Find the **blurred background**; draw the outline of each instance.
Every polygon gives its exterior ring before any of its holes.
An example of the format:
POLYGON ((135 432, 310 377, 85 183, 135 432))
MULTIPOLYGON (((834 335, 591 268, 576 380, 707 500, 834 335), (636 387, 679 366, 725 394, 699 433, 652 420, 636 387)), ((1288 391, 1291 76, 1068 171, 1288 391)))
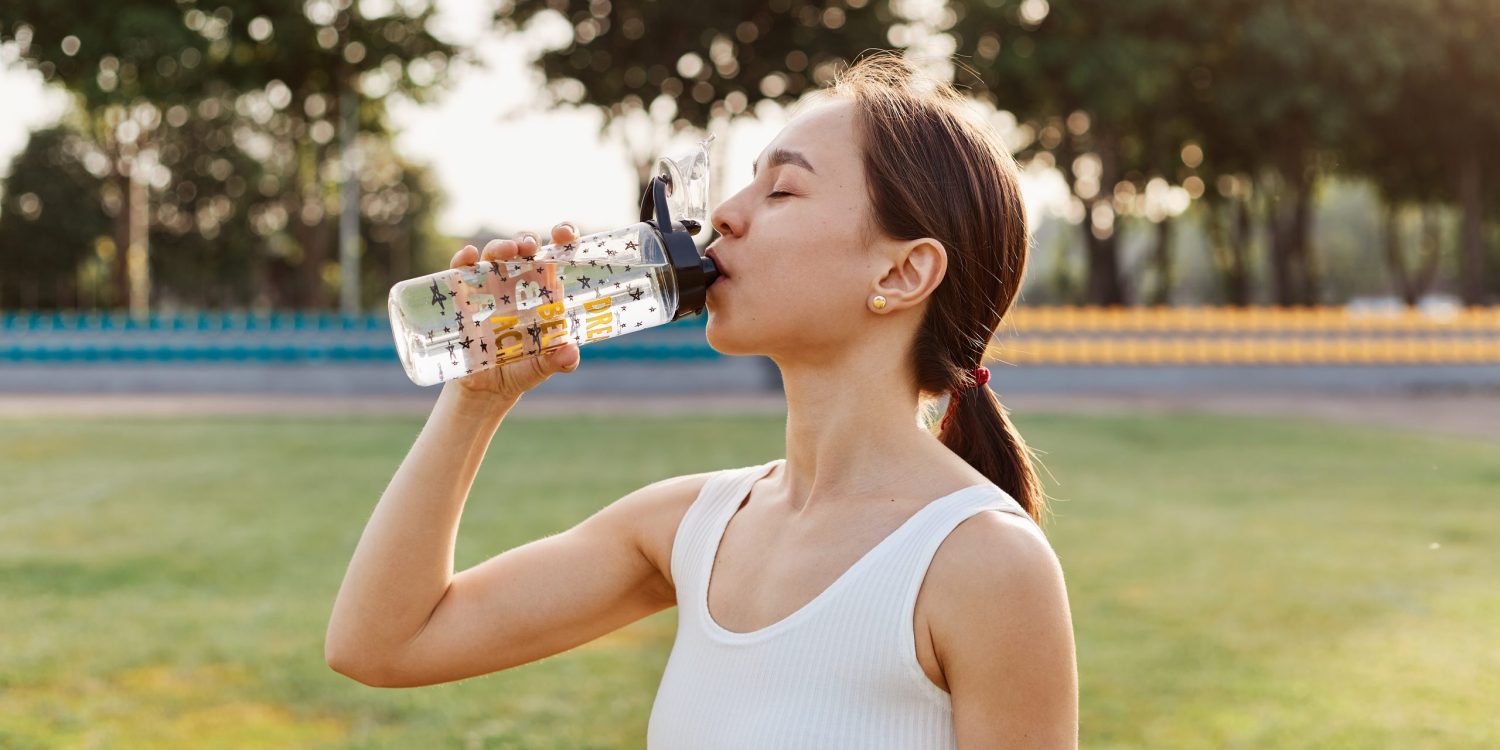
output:
MULTIPOLYGON (((738 4, 549 0, 7 0, 0 8, 0 420, 0 597, 8 614, 0 650, 0 747, 638 747, 676 621, 669 610, 565 655, 465 683, 411 691, 368 690, 322 665, 322 626, 363 523, 437 395, 405 379, 383 310, 392 283, 444 269, 457 248, 573 220, 585 234, 630 224, 656 155, 714 132, 712 203, 737 191, 795 103, 867 49, 898 49, 961 88, 1017 155, 1035 241, 1018 304, 1004 321, 992 385, 1042 459, 1058 513, 1047 528, 1068 572, 1078 633, 1085 747, 1500 747, 1500 727, 1480 696, 1500 694, 1494 550, 1500 537, 1500 185, 1500 0, 784 0, 738 4)), ((784 405, 776 369, 762 357, 723 357, 706 345, 702 315, 585 347, 582 368, 528 393, 493 445, 460 532, 459 567, 568 527, 624 493, 667 475, 759 462, 780 455, 784 405), (596 471, 579 480, 547 446, 583 442, 596 471)))

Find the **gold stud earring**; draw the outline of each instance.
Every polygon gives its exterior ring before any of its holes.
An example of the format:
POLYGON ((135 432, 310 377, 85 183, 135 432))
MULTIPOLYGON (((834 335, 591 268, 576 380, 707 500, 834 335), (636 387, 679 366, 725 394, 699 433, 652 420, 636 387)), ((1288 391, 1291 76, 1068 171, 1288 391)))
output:
POLYGON ((883 309, 886 305, 886 298, 881 295, 876 295, 873 299, 873 305, 876 310, 883 309))

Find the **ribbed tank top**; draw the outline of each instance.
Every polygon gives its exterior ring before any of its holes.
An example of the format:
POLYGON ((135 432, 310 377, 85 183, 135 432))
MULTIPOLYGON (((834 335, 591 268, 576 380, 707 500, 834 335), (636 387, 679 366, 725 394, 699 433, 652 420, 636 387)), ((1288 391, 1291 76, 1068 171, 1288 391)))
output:
POLYGON ((977 484, 943 496, 920 509, 805 606, 770 626, 744 634, 724 629, 708 614, 707 583, 725 528, 755 483, 785 458, 763 464, 722 470, 710 477, 677 529, 670 562, 678 599, 678 629, 648 722, 648 750, 950 750, 956 747, 949 694, 931 682, 917 660, 913 622, 915 602, 930 562, 944 538, 964 520, 983 510, 1001 510, 1031 519, 1014 499, 994 484, 977 484))

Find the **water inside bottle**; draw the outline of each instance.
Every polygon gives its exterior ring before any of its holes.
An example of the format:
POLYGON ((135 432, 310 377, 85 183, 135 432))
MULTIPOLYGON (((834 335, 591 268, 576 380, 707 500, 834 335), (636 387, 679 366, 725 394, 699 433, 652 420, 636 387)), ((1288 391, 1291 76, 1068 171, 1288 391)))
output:
POLYGON ((586 236, 571 244, 542 246, 533 258, 515 258, 504 262, 486 261, 398 283, 390 295, 390 317, 400 357, 410 379, 421 385, 430 385, 541 354, 572 341, 581 346, 672 321, 677 303, 670 267, 655 233, 648 225, 638 224, 623 229, 586 236))

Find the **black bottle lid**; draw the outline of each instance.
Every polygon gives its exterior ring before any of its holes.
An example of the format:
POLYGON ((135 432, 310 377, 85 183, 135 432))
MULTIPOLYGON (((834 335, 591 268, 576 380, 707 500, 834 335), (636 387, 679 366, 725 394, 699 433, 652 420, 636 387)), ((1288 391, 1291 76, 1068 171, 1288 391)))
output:
POLYGON ((652 224, 660 236, 675 278, 678 302, 673 321, 703 312, 707 288, 719 278, 720 273, 712 258, 700 254, 692 238, 701 228, 699 222, 692 220, 672 221, 667 198, 669 177, 660 175, 653 178, 642 200, 640 220, 652 224))

